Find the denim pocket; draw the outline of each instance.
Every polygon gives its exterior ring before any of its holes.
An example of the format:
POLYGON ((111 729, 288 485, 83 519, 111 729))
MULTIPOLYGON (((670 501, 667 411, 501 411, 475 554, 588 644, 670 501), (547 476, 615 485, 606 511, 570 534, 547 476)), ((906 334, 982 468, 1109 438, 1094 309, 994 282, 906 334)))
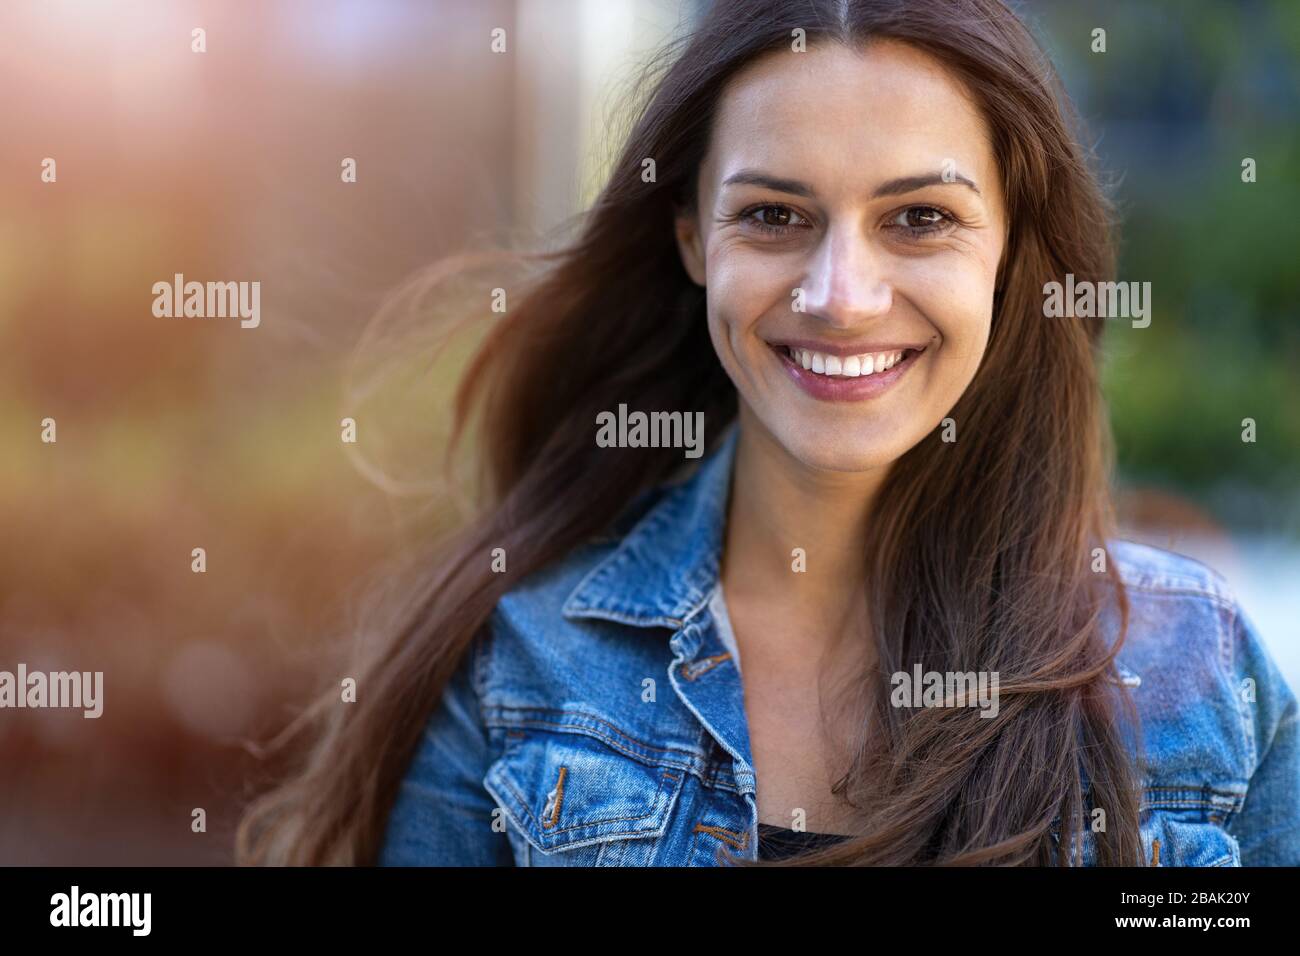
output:
POLYGON ((575 731, 520 728, 506 732, 504 754, 490 766, 483 784, 530 847, 542 854, 564 854, 563 859, 540 859, 530 851, 529 858, 536 865, 610 865, 628 862, 626 847, 610 847, 616 841, 631 841, 664 836, 685 775, 681 769, 644 763, 616 751, 596 737, 575 731))
POLYGON ((1153 814, 1149 824, 1142 827, 1142 838, 1147 865, 1200 867, 1241 866, 1238 840, 1216 823, 1197 818, 1192 814, 1181 814, 1169 811, 1160 811, 1153 814))
MULTIPOLYGON (((1145 813, 1140 829, 1143 858, 1132 865, 1198 867, 1241 866, 1239 842, 1217 822, 1198 809, 1167 809, 1157 808, 1145 813)), ((1086 827, 1077 836, 1076 852, 1081 852, 1079 863, 1084 866, 1096 866, 1098 835, 1086 827)), ((1059 830, 1054 824, 1053 835, 1059 848, 1059 830)))

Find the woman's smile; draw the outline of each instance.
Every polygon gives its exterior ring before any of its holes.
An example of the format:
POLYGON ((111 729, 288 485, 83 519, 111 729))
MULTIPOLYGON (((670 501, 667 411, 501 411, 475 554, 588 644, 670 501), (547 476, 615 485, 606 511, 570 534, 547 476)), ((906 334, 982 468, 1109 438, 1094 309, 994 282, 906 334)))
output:
POLYGON ((813 398, 828 401, 859 401, 879 396, 901 379, 925 354, 925 344, 835 346, 828 344, 800 341, 768 344, 795 384, 813 398))

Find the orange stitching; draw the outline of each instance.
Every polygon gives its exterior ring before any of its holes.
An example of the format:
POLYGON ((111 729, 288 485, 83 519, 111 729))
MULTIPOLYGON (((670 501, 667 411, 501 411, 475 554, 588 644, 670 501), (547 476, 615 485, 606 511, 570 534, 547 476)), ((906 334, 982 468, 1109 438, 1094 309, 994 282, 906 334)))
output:
MULTIPOLYGON (((557 830, 555 834, 566 833, 591 827, 600 824, 609 824, 643 820, 656 814, 658 806, 658 797, 663 791, 662 784, 656 794, 656 804, 644 814, 633 816, 627 816, 580 823, 557 830)), ((500 783, 507 787, 518 803, 530 821, 535 819, 525 798, 514 785, 507 774, 502 774, 499 779, 500 783)), ((636 831, 628 830, 607 836, 633 836, 636 831)), ((541 822, 542 827, 549 826, 545 822, 541 822)))
POLYGON ((542 826, 546 828, 556 825, 563 797, 563 793, 564 783, 567 772, 567 766, 561 766, 559 769, 559 775, 555 791, 556 797, 549 820, 543 821, 542 826))
POLYGON ((698 666, 688 666, 682 673, 687 680, 692 681, 732 656, 729 652, 723 654, 701 659, 698 666))
POLYGON ((1157 838, 1153 840, 1153 853, 1151 865, 1154 866, 1159 866, 1160 840, 1157 838))
POLYGON ((741 835, 731 831, 718 827, 705 825, 701 823, 697 823, 694 828, 695 832, 707 833, 727 843, 737 849, 742 850, 746 848, 748 841, 748 834, 741 835))

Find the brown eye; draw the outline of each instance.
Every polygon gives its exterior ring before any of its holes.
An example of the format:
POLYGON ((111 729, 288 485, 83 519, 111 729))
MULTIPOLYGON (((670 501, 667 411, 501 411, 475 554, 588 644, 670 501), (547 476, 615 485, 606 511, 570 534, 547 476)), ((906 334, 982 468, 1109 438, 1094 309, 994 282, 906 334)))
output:
POLYGON ((758 211, 759 219, 764 226, 783 227, 790 225, 791 211, 783 207, 767 206, 762 208, 758 211))
POLYGON ((764 204, 747 209, 740 217, 743 222, 761 231, 773 234, 785 234, 790 230, 807 226, 807 220, 800 214, 789 207, 778 204, 764 204))
POLYGON ((909 225, 916 227, 924 227, 939 224, 943 219, 943 213, 931 207, 913 207, 907 211, 909 225))
POLYGON ((901 211, 892 222, 893 225, 920 232, 930 231, 945 224, 949 219, 946 213, 936 207, 920 206, 913 206, 901 211))

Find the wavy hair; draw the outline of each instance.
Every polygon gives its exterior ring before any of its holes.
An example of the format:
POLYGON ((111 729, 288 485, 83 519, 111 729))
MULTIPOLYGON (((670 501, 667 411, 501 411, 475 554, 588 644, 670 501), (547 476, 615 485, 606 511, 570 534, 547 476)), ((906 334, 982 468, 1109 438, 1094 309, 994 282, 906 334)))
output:
POLYGON ((787 47, 796 28, 812 43, 863 44, 880 37, 912 44, 943 63, 973 94, 990 129, 1011 226, 997 280, 990 337, 981 367, 950 415, 963 424, 961 441, 950 445, 933 433, 893 463, 875 504, 865 587, 876 663, 840 703, 859 712, 857 739, 836 741, 850 755, 834 786, 856 810, 853 838, 789 863, 1064 865, 1074 860, 1091 810, 1104 808, 1107 827, 1095 837, 1099 865, 1140 865, 1138 776, 1118 719, 1135 713, 1113 665, 1127 623, 1127 601, 1111 561, 1101 575, 1091 565, 1114 527, 1109 485, 1112 452, 1097 374, 1101 319, 1044 320, 1042 286, 1071 272, 1079 280, 1105 281, 1113 274, 1112 213, 1074 133, 1068 100, 1030 33, 1000 0, 717 0, 693 31, 667 48, 603 189, 563 249, 521 257, 539 266, 520 302, 490 331, 456 392, 454 444, 476 413, 483 501, 422 566, 416 583, 387 603, 390 625, 358 645, 359 701, 340 708, 336 679, 281 735, 301 743, 282 778, 248 807, 237 834, 237 859, 243 863, 362 864, 375 862, 400 781, 441 691, 503 594, 610 524, 638 493, 665 480, 681 461, 677 449, 627 448, 612 456, 591 439, 596 413, 617 406, 704 412, 709 446, 736 416, 737 394, 714 353, 706 328, 705 293, 685 273, 673 233, 674 214, 694 207, 696 179, 720 95, 731 77, 754 58, 787 47), (998 671, 1001 708, 991 720, 972 708, 891 708, 881 687, 917 662, 937 671, 998 671), (493 573, 485 556, 499 546, 511 556, 507 573, 493 573), (1118 603, 1119 639, 1109 644, 1101 620, 1118 603), (656 182, 641 179, 643 158, 656 159, 656 182))

